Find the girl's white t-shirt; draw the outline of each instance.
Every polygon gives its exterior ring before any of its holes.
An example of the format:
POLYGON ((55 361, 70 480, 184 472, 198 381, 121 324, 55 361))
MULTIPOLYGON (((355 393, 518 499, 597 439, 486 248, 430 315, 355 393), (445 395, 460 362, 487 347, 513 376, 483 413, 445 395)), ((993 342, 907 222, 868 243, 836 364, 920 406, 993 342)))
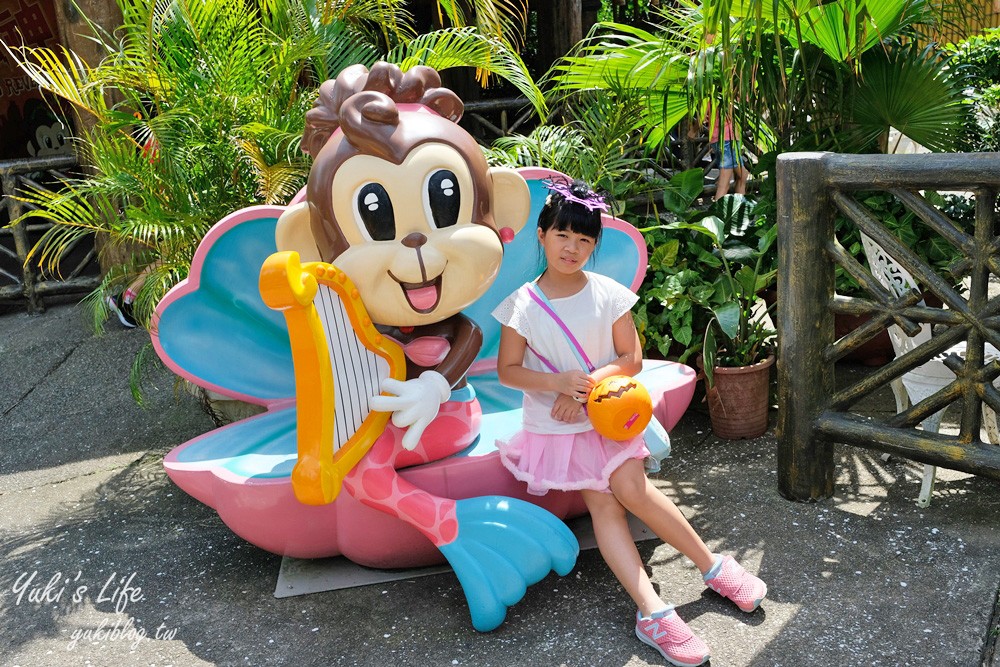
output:
MULTIPOLYGON (((568 297, 549 300, 551 307, 580 343, 591 363, 600 368, 618 357, 613 344, 613 324, 634 305, 638 298, 632 291, 612 279, 600 274, 584 272, 589 281, 580 292, 568 297)), ((492 316, 503 325, 510 327, 526 339, 530 347, 542 355, 560 371, 584 370, 573 351, 573 346, 557 323, 528 293, 528 286, 540 293, 536 283, 527 283, 501 302, 493 311, 492 316)), ((523 402, 523 428, 530 433, 551 434, 579 433, 590 430, 592 426, 583 411, 575 422, 562 422, 551 418, 551 410, 558 395, 554 392, 525 391, 523 402)), ((551 372, 530 349, 526 349, 523 366, 534 371, 551 372)))

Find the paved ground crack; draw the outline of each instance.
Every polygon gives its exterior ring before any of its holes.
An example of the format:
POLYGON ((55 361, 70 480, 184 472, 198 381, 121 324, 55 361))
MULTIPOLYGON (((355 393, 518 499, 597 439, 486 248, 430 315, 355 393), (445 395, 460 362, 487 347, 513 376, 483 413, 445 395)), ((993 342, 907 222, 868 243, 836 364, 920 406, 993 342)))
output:
POLYGON ((33 392, 58 370, 66 362, 76 349, 75 345, 74 347, 70 349, 35 383, 10 406, 0 416, 5 417, 10 413, 29 397, 33 392))
POLYGON ((987 628, 987 632, 982 653, 981 667, 994 667, 997 663, 997 648, 1000 631, 1000 589, 997 594, 994 600, 993 609, 987 628))

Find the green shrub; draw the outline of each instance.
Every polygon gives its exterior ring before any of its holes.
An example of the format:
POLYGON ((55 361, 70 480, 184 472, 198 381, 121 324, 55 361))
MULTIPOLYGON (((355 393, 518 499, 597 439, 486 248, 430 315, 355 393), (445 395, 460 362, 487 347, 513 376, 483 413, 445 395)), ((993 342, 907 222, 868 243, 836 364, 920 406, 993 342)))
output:
MULTIPOLYGON (((913 212, 908 209, 891 193, 883 191, 856 193, 856 199, 893 234, 941 276, 946 276, 951 263, 964 256, 962 252, 927 225, 913 212)), ((971 233, 974 225, 975 202, 962 194, 953 193, 941 194, 928 190, 923 196, 937 209, 949 217, 964 231, 971 233)), ((840 214, 835 223, 837 237, 843 247, 864 265, 864 257, 860 234, 856 225, 840 214)), ((839 265, 836 269, 836 289, 838 294, 849 296, 867 296, 856 281, 839 265)))
POLYGON ((992 28, 979 35, 974 35, 956 44, 947 45, 946 50, 952 53, 951 63, 953 67, 965 69, 975 88, 975 110, 967 129, 968 139, 972 151, 1000 151, 1000 28, 992 28))

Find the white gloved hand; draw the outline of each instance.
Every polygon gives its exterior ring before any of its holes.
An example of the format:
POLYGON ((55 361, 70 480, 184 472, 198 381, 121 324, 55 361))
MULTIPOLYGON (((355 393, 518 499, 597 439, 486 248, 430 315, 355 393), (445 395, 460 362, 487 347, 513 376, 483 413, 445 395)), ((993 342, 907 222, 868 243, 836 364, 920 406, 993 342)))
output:
POLYGON ((435 371, 424 371, 419 377, 405 381, 400 381, 390 378, 383 380, 379 388, 395 396, 378 395, 371 398, 371 406, 374 410, 393 413, 392 421, 395 426, 407 429, 402 440, 403 447, 408 450, 412 450, 417 446, 424 430, 437 415, 441 404, 450 398, 451 388, 444 376, 435 371))

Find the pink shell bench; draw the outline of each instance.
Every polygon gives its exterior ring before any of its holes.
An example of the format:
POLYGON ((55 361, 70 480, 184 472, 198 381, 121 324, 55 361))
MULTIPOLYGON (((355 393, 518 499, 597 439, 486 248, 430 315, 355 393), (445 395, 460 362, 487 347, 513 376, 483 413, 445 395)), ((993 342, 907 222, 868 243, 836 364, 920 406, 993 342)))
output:
MULTIPOLYGON (((294 380, 285 324, 280 314, 266 308, 255 289, 262 260, 275 251, 274 226, 284 207, 262 206, 241 210, 222 220, 208 233, 196 253, 189 276, 159 303, 152 339, 159 356, 178 375, 221 394, 267 407, 264 413, 207 433, 174 448, 163 460, 168 475, 185 492, 215 509, 227 526, 250 543, 277 554, 301 558, 315 558, 342 555, 360 565, 379 568, 404 568, 444 562, 441 552, 420 533, 402 521, 362 504, 346 493, 325 507, 299 504, 292 491, 290 474, 296 458, 296 434, 294 380)), ((493 443, 514 433, 520 424, 519 397, 497 383, 493 371, 500 328, 489 314, 500 300, 538 272, 534 227, 530 222, 507 248, 500 275, 489 291, 466 311, 484 330, 484 346, 468 378, 482 411, 476 439, 458 455, 402 469, 400 476, 435 495, 456 499, 487 495, 507 496, 530 501, 565 519, 586 513, 578 493, 552 492, 543 497, 533 496, 501 466, 493 443)), ((606 216, 604 237, 592 268, 636 290, 646 271, 646 246, 640 234, 628 223, 606 216)), ((668 431, 678 422, 692 399, 696 378, 694 370, 680 363, 647 360, 639 377, 654 398, 654 414, 668 431)), ((555 174, 544 169, 522 169, 532 194, 534 220, 545 196, 541 180, 555 174)))

